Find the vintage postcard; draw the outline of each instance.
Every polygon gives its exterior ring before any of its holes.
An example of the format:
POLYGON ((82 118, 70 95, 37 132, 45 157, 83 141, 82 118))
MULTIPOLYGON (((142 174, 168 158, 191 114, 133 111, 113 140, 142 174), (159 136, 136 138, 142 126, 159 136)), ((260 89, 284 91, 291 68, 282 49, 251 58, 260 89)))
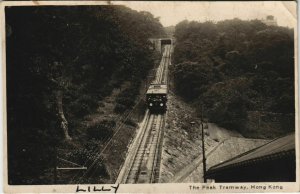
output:
POLYGON ((11 193, 67 193, 212 193, 293 192, 300 191, 299 173, 298 66, 297 1, 142 1, 1 1, 2 73, 3 121, 3 178, 4 192, 11 193))

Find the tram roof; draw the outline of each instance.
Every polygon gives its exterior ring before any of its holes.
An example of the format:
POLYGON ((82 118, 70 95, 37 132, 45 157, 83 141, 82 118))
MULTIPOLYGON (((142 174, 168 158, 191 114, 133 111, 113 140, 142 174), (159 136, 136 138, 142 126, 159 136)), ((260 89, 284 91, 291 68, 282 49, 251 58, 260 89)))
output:
POLYGON ((163 84, 151 84, 148 89, 146 94, 166 94, 167 92, 167 85, 163 84))

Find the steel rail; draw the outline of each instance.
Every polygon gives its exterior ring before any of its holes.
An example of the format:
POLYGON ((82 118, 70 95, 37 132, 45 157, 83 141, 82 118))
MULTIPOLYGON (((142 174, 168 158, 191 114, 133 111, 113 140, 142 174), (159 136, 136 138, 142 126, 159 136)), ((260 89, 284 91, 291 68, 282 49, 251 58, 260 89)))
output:
MULTIPOLYGON (((165 115, 157 115, 151 114, 147 111, 143 121, 134 140, 129 148, 127 156, 118 176, 116 183, 148 183, 157 182, 159 174, 160 162, 160 156, 161 152, 160 148, 162 144, 163 130, 165 119, 165 115)), ((170 58, 171 48, 170 46, 165 46, 164 52, 159 66, 157 69, 156 78, 153 83, 164 83, 166 79, 168 66, 170 58)))

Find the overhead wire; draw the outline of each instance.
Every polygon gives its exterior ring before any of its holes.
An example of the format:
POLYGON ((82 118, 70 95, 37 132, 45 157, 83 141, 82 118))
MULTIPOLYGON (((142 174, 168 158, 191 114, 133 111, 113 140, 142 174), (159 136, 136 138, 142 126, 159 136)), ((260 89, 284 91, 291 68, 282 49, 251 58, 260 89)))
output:
MULTIPOLYGON (((161 82, 162 77, 163 79, 164 68, 166 61, 164 56, 157 71, 157 73, 156 78, 157 76, 156 82, 161 82)), ((100 157, 100 155, 105 151, 103 150, 94 161, 92 165, 89 168, 89 170, 95 165, 97 161, 100 157)), ((78 180, 80 181, 89 173, 87 170, 85 174, 84 172, 84 175, 78 180)), ((99 167, 100 166, 96 166, 96 170, 95 168, 93 172, 90 176, 92 176, 96 171, 99 167)), ((164 53, 168 53, 167 48, 164 53)), ((101 162, 104 160, 102 159, 100 162, 101 162)), ((123 127, 124 123, 122 126, 119 127, 123 127)), ((139 101, 142 99, 141 97, 139 101)), ((106 150, 106 147, 105 148, 106 150)))
MULTIPOLYGON (((89 167, 87 171, 79 178, 79 182, 84 178, 86 177, 88 173, 89 173, 96 163, 101 157, 101 156, 108 147, 108 146, 116 135, 117 135, 121 128, 125 125, 125 121, 129 118, 137 106, 143 98, 144 97, 140 97, 139 101, 136 104, 132 109, 133 110, 128 111, 128 113, 124 119, 121 117, 125 115, 125 113, 118 117, 118 119, 117 124, 119 121, 120 126, 115 128, 117 130, 113 135, 107 142, 102 150, 99 154, 96 154, 97 156, 89 167)), ((164 67, 167 60, 163 57, 159 68, 157 72, 157 80, 158 82, 162 82, 163 81, 162 79, 166 76, 163 76, 165 68, 164 67)), ((97 165, 90 177, 94 175, 94 173, 98 170, 99 166, 100 165, 97 165)), ((164 53, 167 55, 170 55, 170 49, 166 49, 164 53)), ((78 173, 72 178, 71 182, 73 182, 78 175, 80 173, 78 173)), ((84 165, 86 165, 86 163, 91 159, 87 159, 84 165)), ((103 161, 103 157, 102 160, 99 162, 102 162, 103 161)), ((94 149, 97 150, 97 149, 98 148, 94 149)))

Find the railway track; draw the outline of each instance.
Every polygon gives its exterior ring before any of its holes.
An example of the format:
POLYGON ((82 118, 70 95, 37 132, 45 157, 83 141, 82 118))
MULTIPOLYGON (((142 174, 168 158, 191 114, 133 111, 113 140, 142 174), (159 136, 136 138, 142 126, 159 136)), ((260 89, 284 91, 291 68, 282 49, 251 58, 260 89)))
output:
MULTIPOLYGON (((147 110, 143 120, 143 121, 140 125, 137 134, 130 147, 126 158, 118 177, 116 182, 119 183, 155 183, 159 182, 160 164, 160 158, 162 146, 162 140, 164 132, 165 114, 151 114, 147 110)), ((171 45, 166 45, 161 62, 157 70, 156 74, 155 83, 166 83, 167 79, 167 69, 170 59, 171 45)))

